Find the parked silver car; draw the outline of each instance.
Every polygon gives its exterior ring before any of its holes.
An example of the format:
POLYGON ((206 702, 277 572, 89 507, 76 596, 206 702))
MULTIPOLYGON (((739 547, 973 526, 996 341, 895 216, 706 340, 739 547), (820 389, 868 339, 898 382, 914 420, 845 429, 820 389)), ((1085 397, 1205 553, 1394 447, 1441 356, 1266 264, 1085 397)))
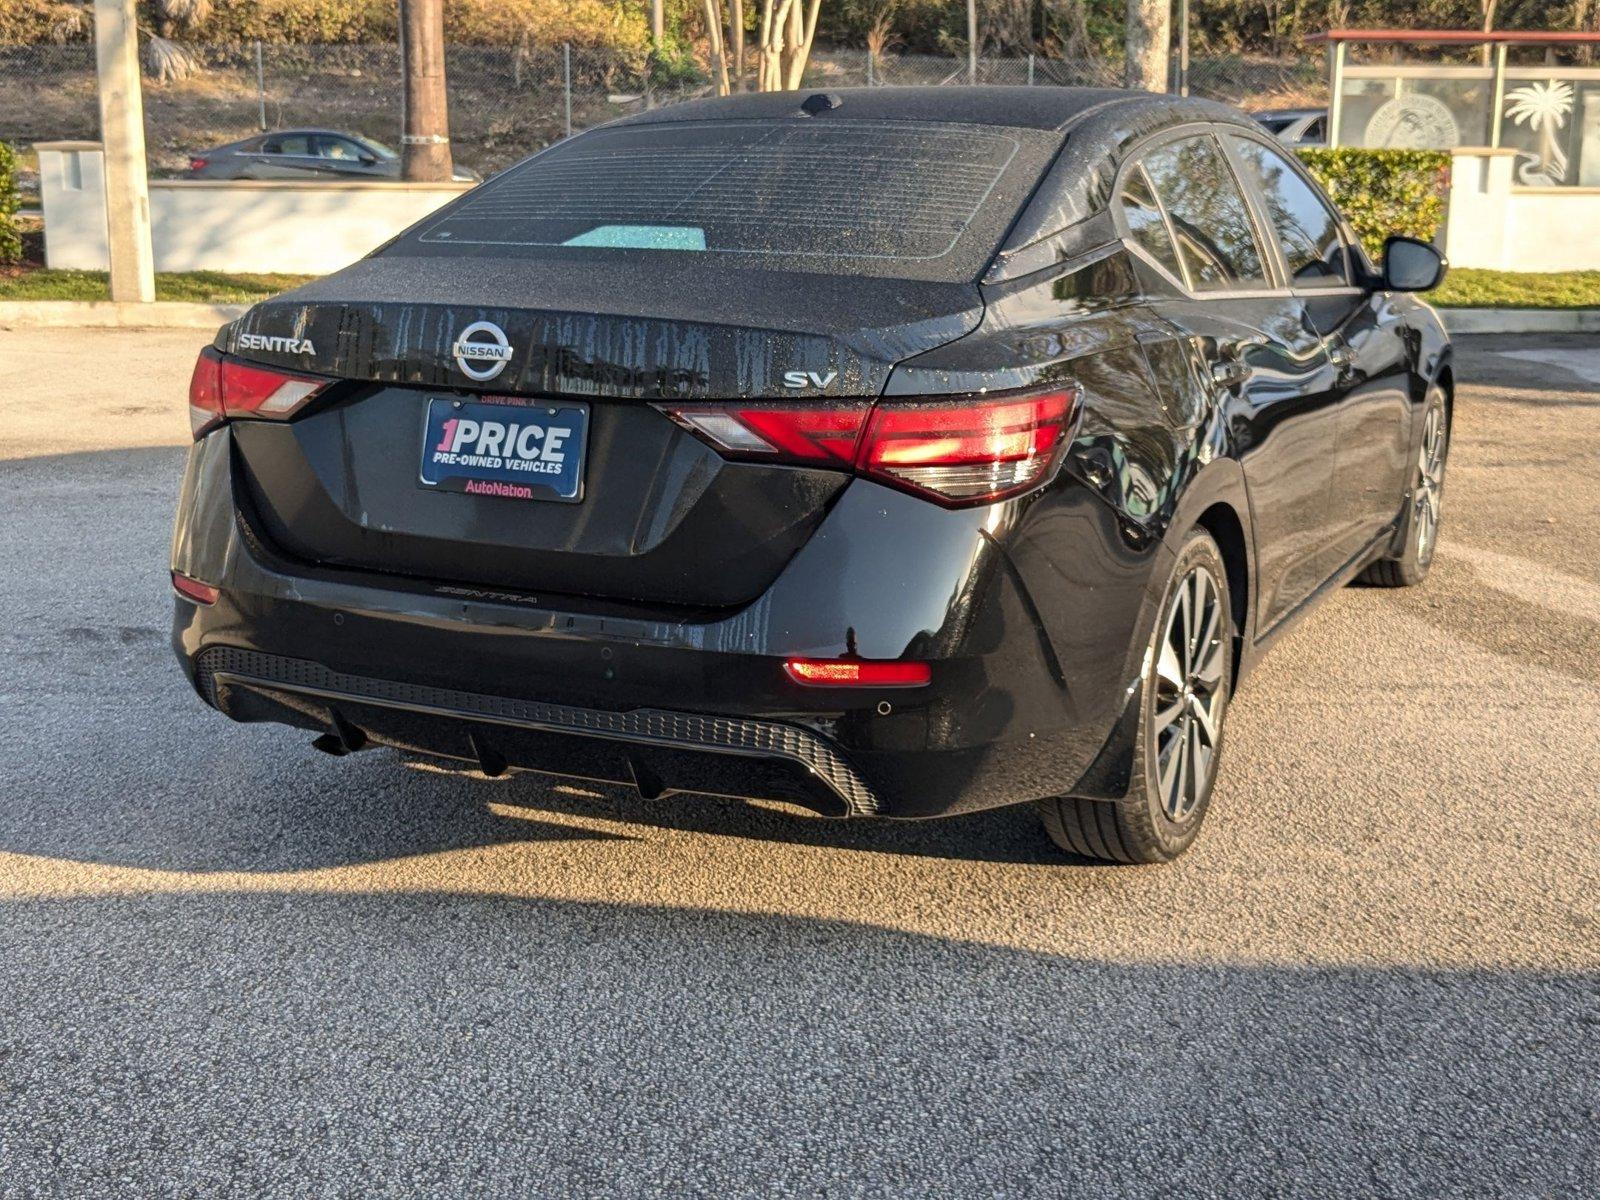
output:
POLYGON ((1250 113, 1253 118, 1287 146, 1322 146, 1328 143, 1328 111, 1325 107, 1261 111, 1250 113))
MULTIPOLYGON (((397 152, 371 138, 323 129, 297 129, 266 132, 190 156, 188 177, 202 179, 313 180, 399 179, 400 161, 397 152)), ((452 178, 461 181, 476 181, 482 177, 476 171, 457 165, 452 178)))

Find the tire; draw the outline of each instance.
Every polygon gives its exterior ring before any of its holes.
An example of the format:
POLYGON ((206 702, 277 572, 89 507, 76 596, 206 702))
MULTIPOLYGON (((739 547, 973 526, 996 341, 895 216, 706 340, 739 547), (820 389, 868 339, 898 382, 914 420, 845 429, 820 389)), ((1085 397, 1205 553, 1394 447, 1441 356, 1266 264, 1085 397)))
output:
POLYGON ((1372 563, 1357 577, 1360 583, 1384 587, 1406 587, 1418 585, 1427 577, 1436 551, 1442 504, 1442 491, 1449 450, 1449 422, 1445 394, 1437 384, 1429 388, 1423 419, 1423 433, 1409 493, 1401 550, 1372 563))
POLYGON ((1173 861, 1193 843, 1209 806, 1216 779, 1232 682, 1234 626, 1226 569, 1218 544, 1203 530, 1195 530, 1186 538, 1165 588, 1145 660, 1133 766, 1128 796, 1114 801, 1059 797, 1038 802, 1045 828, 1058 847, 1087 858, 1123 863, 1155 863, 1173 861), (1186 636, 1185 613, 1199 611, 1201 626, 1186 636), (1193 769, 1185 771, 1184 750, 1193 769))

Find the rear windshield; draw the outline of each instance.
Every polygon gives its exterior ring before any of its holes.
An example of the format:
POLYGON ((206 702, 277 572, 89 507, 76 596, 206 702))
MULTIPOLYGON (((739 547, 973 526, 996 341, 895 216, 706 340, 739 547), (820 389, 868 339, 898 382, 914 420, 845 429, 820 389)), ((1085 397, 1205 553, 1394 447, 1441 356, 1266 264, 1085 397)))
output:
POLYGON ((406 240, 420 250, 480 247, 531 255, 714 255, 718 264, 949 280, 974 278, 981 272, 1058 144, 1058 136, 1030 130, 900 122, 827 121, 644 124, 599 130, 560 143, 472 192, 406 240))

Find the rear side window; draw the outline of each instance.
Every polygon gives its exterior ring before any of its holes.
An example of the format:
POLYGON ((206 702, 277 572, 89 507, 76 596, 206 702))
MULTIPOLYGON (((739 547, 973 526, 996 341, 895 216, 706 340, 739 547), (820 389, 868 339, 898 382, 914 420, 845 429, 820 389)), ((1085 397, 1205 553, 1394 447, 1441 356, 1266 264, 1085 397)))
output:
POLYGON ((1217 145, 1209 135, 1200 135, 1160 146, 1145 156, 1142 163, 1172 224, 1191 289, 1198 292, 1256 288, 1267 286, 1262 256, 1240 188, 1217 145))
POLYGON ((1060 140, 1031 130, 905 122, 827 121, 668 123, 597 130, 554 146, 471 193, 416 236, 419 246, 524 248, 534 257, 574 250, 592 254, 637 251, 714 254, 764 267, 927 278, 975 278, 990 257, 1060 140))
POLYGON ((299 134, 276 137, 263 144, 262 151, 266 153, 304 156, 311 153, 309 135, 299 134))
POLYGON ((1253 140, 1233 137, 1232 142, 1260 190, 1285 257, 1292 286, 1299 288, 1343 287, 1348 283, 1345 249, 1335 214, 1315 191, 1278 152, 1253 140))
POLYGON ((1126 176, 1120 197, 1120 205, 1134 241, 1147 252, 1175 278, 1183 278, 1176 249, 1165 219, 1158 206, 1148 179, 1141 166, 1135 166, 1126 176))

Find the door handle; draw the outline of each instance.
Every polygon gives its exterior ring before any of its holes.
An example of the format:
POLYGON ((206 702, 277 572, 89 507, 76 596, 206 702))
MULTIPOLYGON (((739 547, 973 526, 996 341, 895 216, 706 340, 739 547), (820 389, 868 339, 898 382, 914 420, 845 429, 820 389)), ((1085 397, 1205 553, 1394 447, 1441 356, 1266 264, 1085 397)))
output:
POLYGON ((1353 352, 1346 345, 1336 344, 1330 348, 1328 356, 1331 364, 1343 375, 1352 373, 1356 365, 1356 358, 1353 352))
POLYGON ((1217 385, 1223 387, 1232 387, 1244 383, 1252 373, 1252 368, 1241 359, 1231 358, 1213 362, 1210 367, 1211 380, 1217 385))

